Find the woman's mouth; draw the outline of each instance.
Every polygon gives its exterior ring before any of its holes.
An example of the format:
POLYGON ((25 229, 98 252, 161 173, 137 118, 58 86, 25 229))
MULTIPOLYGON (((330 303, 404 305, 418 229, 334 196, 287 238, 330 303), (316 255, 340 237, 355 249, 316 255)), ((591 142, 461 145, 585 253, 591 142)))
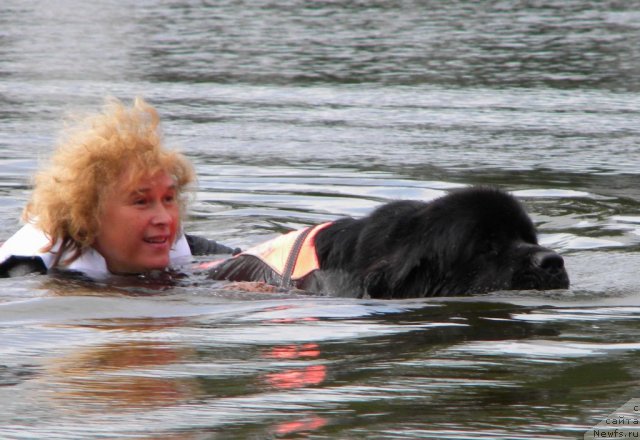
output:
POLYGON ((156 236, 152 237, 147 237, 143 239, 143 240, 147 243, 155 245, 161 245, 167 243, 169 239, 169 236, 156 236))

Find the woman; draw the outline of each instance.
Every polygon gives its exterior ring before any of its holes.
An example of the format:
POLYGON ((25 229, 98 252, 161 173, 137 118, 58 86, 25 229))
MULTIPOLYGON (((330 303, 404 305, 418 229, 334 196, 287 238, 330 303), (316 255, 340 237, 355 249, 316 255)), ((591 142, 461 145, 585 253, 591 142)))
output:
POLYGON ((0 276, 13 276, 35 271, 43 273, 54 268, 80 271, 94 277, 110 274, 137 274, 169 267, 189 260, 192 255, 230 253, 232 249, 203 238, 184 235, 181 228, 182 218, 185 213, 187 187, 195 181, 194 169, 183 155, 164 148, 161 139, 158 113, 140 98, 128 109, 115 99, 108 102, 103 113, 89 118, 69 134, 56 150, 48 167, 36 174, 34 190, 22 217, 27 224, 0 247, 0 276))

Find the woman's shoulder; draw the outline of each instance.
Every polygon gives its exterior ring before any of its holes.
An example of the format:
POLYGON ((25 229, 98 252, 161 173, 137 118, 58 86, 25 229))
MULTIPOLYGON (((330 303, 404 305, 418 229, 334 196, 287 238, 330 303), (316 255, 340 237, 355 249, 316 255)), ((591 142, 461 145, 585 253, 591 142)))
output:
POLYGON ((27 223, 7 240, 0 248, 0 264, 12 257, 40 257, 45 265, 48 266, 47 253, 42 251, 50 242, 46 234, 31 223, 27 223))

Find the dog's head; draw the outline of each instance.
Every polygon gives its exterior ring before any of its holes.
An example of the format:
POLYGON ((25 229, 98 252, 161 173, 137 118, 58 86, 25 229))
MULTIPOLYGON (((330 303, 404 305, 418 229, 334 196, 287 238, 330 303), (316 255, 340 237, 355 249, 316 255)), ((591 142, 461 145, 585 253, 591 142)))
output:
POLYGON ((557 253, 538 244, 535 227, 519 202, 512 196, 500 190, 489 188, 471 188, 455 192, 413 209, 388 234, 387 244, 393 249, 389 257, 374 264, 365 282, 367 290, 382 292, 380 288, 393 290, 393 297, 469 295, 499 290, 543 290, 568 288, 569 280, 562 257, 557 253))

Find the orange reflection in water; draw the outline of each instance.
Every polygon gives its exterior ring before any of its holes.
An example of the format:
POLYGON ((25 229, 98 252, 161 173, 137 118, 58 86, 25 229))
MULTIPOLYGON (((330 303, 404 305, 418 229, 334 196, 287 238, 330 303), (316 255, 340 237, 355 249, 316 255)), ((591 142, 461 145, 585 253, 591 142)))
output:
MULTIPOLYGON (((268 386, 283 391, 321 385, 327 378, 327 367, 323 365, 307 365, 299 368, 291 368, 276 372, 265 374, 262 379, 268 386)), ((322 351, 317 343, 306 343, 278 346, 274 347, 265 352, 263 356, 267 358, 279 360, 309 360, 318 359, 322 351)), ((328 418, 312 414, 308 416, 276 424, 271 430, 277 436, 284 435, 299 434, 319 429, 328 424, 328 418)))
POLYGON ((266 374, 265 381, 271 386, 281 389, 289 389, 300 388, 314 385, 318 385, 325 381, 327 374, 326 366, 322 365, 315 365, 297 369, 293 369, 282 372, 266 374))
MULTIPOLYGON (((326 379, 327 373, 327 368, 323 365, 313 365, 305 367, 285 370, 281 372, 270 373, 265 375, 265 382, 271 386, 281 389, 292 389, 321 384, 326 379)), ((320 356, 320 350, 318 345, 314 343, 308 343, 300 345, 290 345, 274 347, 269 351, 265 353, 265 357, 277 359, 287 359, 316 358, 320 356)))
POLYGON ((294 359, 304 357, 313 357, 311 358, 319 357, 320 351, 318 344, 312 343, 306 343, 308 344, 296 345, 290 345, 273 347, 269 352, 265 353, 265 357, 280 359, 294 359))
POLYGON ((285 435, 316 430, 325 426, 328 422, 327 418, 315 415, 309 415, 311 416, 289 422, 285 422, 278 424, 274 427, 273 432, 278 435, 285 435))
POLYGON ((200 393, 197 383, 194 379, 166 377, 161 371, 155 373, 153 369, 181 362, 192 355, 191 350, 147 341, 135 341, 109 344, 74 352, 63 357, 55 359, 49 366, 48 370, 56 384, 55 398, 62 398, 68 406, 77 402, 83 411, 99 410, 105 407, 116 408, 121 410, 128 409, 153 408, 170 406, 189 400, 200 393))
MULTIPOLYGON (((196 356, 191 348, 165 342, 126 337, 123 341, 114 342, 93 346, 77 348, 51 360, 47 368, 50 382, 54 384, 53 399, 64 399, 66 407, 84 412, 93 411, 100 411, 106 408, 122 410, 134 410, 142 408, 155 408, 171 406, 181 403, 201 394, 199 383, 192 378, 182 378, 170 377, 163 369, 170 365, 184 363, 196 356)), ((138 333, 152 333, 184 324, 184 318, 149 318, 127 319, 108 319, 94 324, 86 324, 81 327, 130 335, 138 333)))

